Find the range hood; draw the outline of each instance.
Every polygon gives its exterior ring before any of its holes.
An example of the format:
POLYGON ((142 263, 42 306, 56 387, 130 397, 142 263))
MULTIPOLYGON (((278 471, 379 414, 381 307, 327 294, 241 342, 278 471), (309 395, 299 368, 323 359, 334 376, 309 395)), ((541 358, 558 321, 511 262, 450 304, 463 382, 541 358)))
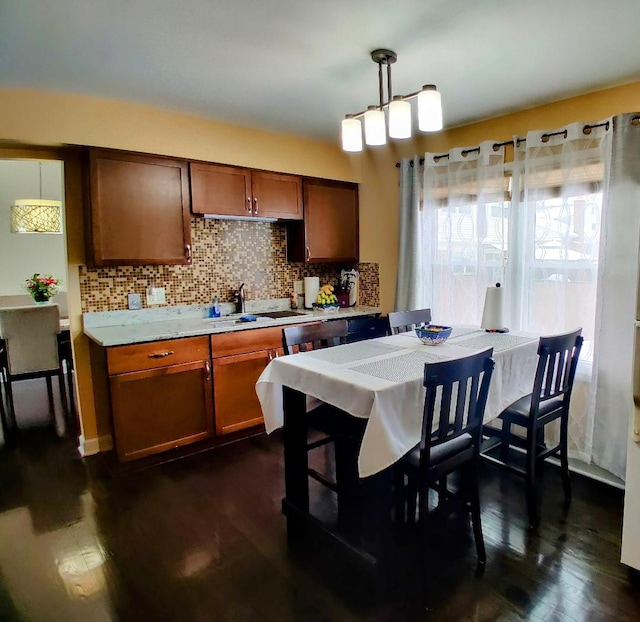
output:
POLYGON ((230 216, 226 215, 204 214, 204 219, 226 220, 239 221, 262 222, 276 222, 279 220, 275 218, 260 217, 258 216, 230 216))

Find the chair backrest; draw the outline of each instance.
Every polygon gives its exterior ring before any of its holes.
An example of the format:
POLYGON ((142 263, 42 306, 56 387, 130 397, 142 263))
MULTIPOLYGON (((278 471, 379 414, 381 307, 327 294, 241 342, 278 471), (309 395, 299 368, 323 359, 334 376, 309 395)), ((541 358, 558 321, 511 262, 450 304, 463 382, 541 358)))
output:
POLYGON ((7 349, 9 372, 12 375, 54 370, 59 368, 57 337, 59 330, 59 309, 57 305, 34 305, 19 307, 0 308, 0 335, 5 340, 7 349))
POLYGON ((424 323, 429 324, 431 321, 431 309, 420 309, 419 310, 390 312, 388 315, 389 326, 391 334, 395 334, 407 332, 414 329, 416 325, 424 323))
POLYGON ((466 357, 425 365, 423 384, 426 390, 425 397, 420 448, 420 463, 428 468, 431 448, 465 434, 470 434, 473 440, 474 452, 479 453, 483 417, 494 364, 492 357, 493 348, 489 348, 483 351, 466 357), (436 412, 438 416, 437 430, 432 429, 436 412))
POLYGON ((324 348, 347 343, 348 327, 346 320, 339 320, 301 326, 291 326, 283 329, 283 347, 286 354, 292 354, 298 351, 303 352, 315 349, 324 348))
POLYGON ((387 317, 361 317, 348 320, 348 329, 349 331, 347 341, 350 343, 381 337, 389 335, 389 326, 387 317))
POLYGON ((568 411, 569 403, 583 339, 581 335, 581 327, 570 333, 551 336, 541 337, 539 341, 538 352, 538 363, 535 376, 531 402, 531 416, 537 415, 540 403, 557 398, 562 398, 565 410, 568 411))

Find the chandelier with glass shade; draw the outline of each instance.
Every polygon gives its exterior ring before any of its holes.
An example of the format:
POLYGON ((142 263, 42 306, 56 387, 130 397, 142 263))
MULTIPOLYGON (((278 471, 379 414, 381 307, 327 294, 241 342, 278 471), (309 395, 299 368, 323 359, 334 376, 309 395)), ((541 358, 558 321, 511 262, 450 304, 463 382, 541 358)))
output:
POLYGON ((412 108, 409 100, 417 98, 418 110, 418 127, 421 132, 434 132, 443 129, 441 97, 434 84, 424 85, 421 90, 404 96, 392 96, 391 65, 397 61, 397 53, 386 49, 376 49, 371 54, 372 60, 378 65, 379 105, 368 106, 367 110, 354 114, 348 114, 342 122, 342 147, 345 152, 361 152, 363 147, 362 117, 364 121, 364 133, 365 143, 370 146, 385 145, 387 140, 387 122, 388 124, 388 137, 396 139, 406 139, 412 136, 412 108), (383 65, 386 65, 387 83, 387 102, 384 101, 383 65))

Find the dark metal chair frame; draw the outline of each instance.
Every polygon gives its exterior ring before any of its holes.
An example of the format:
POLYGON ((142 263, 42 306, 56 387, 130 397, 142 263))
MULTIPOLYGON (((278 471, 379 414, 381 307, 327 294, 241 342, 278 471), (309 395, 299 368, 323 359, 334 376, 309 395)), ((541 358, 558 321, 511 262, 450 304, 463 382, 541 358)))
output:
POLYGON ((478 472, 483 417, 494 364, 492 357, 493 348, 464 358, 425 365, 423 384, 426 390, 420 443, 396 464, 396 514, 400 521, 404 519, 405 502, 410 524, 415 518, 415 498, 418 497, 418 516, 421 527, 423 550, 422 554, 424 598, 428 603, 430 567, 429 569, 427 539, 429 535, 429 489, 433 488, 450 498, 458 498, 463 501, 463 508, 470 512, 479 564, 485 565, 486 554, 481 524, 478 472), (448 475, 459 471, 462 479, 460 488, 456 494, 442 488, 448 475), (433 429, 434 418, 437 411, 439 415, 437 430, 433 429), (437 405, 437 395, 441 399, 437 405))
POLYGON ((502 423, 502 429, 487 426, 483 428, 484 440, 482 450, 483 458, 526 478, 526 494, 529 523, 532 527, 537 526, 539 519, 537 508, 537 476, 538 466, 549 457, 559 456, 566 504, 571 501, 571 488, 568 464, 568 422, 571 395, 583 339, 580 328, 569 333, 539 338, 538 361, 532 393, 514 402, 498 416, 502 423), (558 419, 560 420, 560 439, 558 444, 547 448, 544 438, 545 426, 558 419), (526 450, 525 468, 521 469, 509 463, 509 447, 517 447, 526 450), (526 429, 526 437, 520 436, 512 431, 512 425, 526 429), (498 446, 499 452, 497 457, 489 453, 498 446))
POLYGON ((427 308, 428 309, 423 309, 408 311, 402 311, 392 312, 388 314, 390 334, 395 334, 407 332, 414 330, 415 326, 423 323, 427 324, 431 322, 431 309, 427 308))

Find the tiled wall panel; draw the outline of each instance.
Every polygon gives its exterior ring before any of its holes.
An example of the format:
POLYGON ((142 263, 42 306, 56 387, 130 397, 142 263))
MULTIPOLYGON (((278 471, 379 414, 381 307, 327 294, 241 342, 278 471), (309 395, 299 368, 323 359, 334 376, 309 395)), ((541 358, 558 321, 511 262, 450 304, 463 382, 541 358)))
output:
MULTIPOLYGON (((286 263, 286 226, 281 223, 211 220, 195 217, 191 220, 192 230, 193 260, 190 266, 126 266, 102 268, 80 267, 80 285, 83 312, 122 310, 127 309, 127 293, 140 293, 145 307, 145 291, 148 286, 166 287, 166 305, 209 303, 216 294, 222 302, 232 301, 231 292, 244 282, 248 299, 288 298, 293 288, 293 282, 308 276, 319 276, 321 283, 335 283, 342 266, 320 264, 286 263)), ((356 266, 360 274, 359 304, 375 306, 379 305, 379 277, 377 264, 363 263, 356 266)))

